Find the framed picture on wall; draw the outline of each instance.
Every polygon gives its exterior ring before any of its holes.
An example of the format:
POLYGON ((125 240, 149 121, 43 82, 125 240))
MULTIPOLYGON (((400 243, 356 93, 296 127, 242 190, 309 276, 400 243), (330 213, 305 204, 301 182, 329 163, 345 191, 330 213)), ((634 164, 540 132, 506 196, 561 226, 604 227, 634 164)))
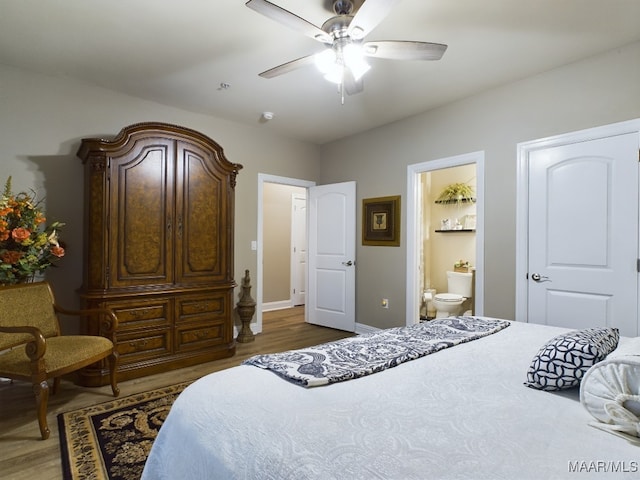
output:
POLYGON ((393 196, 363 199, 362 224, 362 244, 374 246, 400 246, 400 207, 401 197, 399 196, 393 196))

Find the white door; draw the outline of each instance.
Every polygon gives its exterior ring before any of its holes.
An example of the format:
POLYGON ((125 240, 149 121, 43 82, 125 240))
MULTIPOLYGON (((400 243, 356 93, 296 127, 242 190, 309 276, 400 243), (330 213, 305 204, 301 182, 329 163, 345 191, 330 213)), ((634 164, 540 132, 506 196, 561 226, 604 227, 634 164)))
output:
POLYGON ((306 321, 310 323, 353 332, 355 331, 355 239, 356 225, 355 182, 342 183, 312 187, 308 189, 308 230, 309 234, 308 251, 308 289, 306 315, 306 321))
POLYGON ((292 239, 291 243, 292 247, 291 258, 291 297, 293 305, 305 305, 306 281, 306 275, 307 271, 306 267, 307 249, 306 226, 307 206, 306 196, 297 194, 293 194, 292 199, 292 239))
POLYGON ((620 135, 530 151, 528 166, 529 189, 528 262, 528 321, 577 329, 600 326, 618 327, 622 335, 633 336, 638 335, 638 133, 620 135))

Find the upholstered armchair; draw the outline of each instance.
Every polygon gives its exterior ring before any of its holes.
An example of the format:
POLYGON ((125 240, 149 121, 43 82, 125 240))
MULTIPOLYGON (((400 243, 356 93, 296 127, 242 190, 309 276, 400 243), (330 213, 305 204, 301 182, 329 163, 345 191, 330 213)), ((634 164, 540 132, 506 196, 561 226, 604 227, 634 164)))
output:
POLYGON ((56 305, 50 286, 45 282, 31 283, 0 287, 0 377, 32 382, 36 400, 38 420, 42 439, 47 439, 50 434, 47 422, 47 407, 49 395, 49 380, 53 380, 52 393, 55 394, 62 376, 104 359, 108 358, 109 362, 111 386, 114 396, 119 394, 116 377, 117 360, 114 333, 118 321, 112 311, 98 309, 74 311, 64 309, 56 305), (102 336, 86 335, 61 335, 58 314, 69 315, 79 315, 95 318, 99 318, 102 336))

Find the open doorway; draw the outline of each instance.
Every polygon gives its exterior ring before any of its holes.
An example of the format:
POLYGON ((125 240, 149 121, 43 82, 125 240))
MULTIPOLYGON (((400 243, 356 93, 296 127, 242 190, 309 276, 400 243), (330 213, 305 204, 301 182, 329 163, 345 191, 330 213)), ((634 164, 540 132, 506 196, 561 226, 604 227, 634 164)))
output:
POLYGON ((419 291, 423 292, 420 311, 420 320, 436 319, 437 309, 436 294, 451 293, 464 295, 466 299, 459 307, 456 301, 447 306, 451 314, 472 314, 474 310, 473 285, 473 272, 476 266, 476 243, 475 239, 477 218, 476 211, 476 164, 472 163, 424 172, 420 174, 421 197, 421 214, 419 250, 419 268, 421 273, 419 279, 419 291), (449 280, 452 271, 456 276, 460 288, 468 290, 468 294, 452 290, 449 280))
POLYGON ((468 261, 475 269, 475 286, 473 294, 473 310, 475 315, 482 315, 484 290, 484 219, 483 215, 484 171, 484 151, 425 162, 408 166, 407 185, 407 325, 417 324, 422 316, 427 316, 424 293, 430 287, 446 292, 447 279, 446 271, 454 269, 459 260, 468 261), (475 171, 474 185, 475 201, 472 208, 460 208, 455 202, 453 207, 441 205, 437 208, 431 209, 430 205, 434 202, 445 184, 469 182, 470 171, 475 171), (437 238, 433 238, 436 230, 440 231, 437 238), (448 220, 448 224, 440 225, 444 220, 448 220), (425 211, 425 204, 429 204, 428 211, 425 211), (456 167, 468 167, 457 170, 456 167))
MULTIPOLYGON (((306 240, 306 236, 299 233, 299 227, 306 231, 306 225, 300 225, 300 216, 294 214, 294 203, 300 207, 301 198, 306 198, 306 189, 316 184, 314 182, 265 174, 258 174, 258 217, 256 251, 257 255, 256 294, 256 322, 253 333, 262 333, 263 309, 273 310, 291 307, 296 302, 300 302, 300 295, 292 296, 293 289, 299 294, 300 285, 299 265, 294 265, 295 259, 291 246, 302 239, 306 240), (297 226, 292 227, 292 222, 297 221, 297 226)), ((306 254, 297 257, 306 259, 306 254)))
POLYGON ((263 209, 263 296, 262 303, 264 311, 281 309, 304 304, 306 265, 306 189, 298 186, 266 182, 263 188, 263 209))

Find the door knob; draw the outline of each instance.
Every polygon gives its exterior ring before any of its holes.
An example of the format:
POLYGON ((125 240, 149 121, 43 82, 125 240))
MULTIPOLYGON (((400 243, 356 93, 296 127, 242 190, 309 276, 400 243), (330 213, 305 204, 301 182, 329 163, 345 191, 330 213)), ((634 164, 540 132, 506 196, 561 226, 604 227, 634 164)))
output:
POLYGON ((548 276, 543 276, 537 273, 533 273, 531 276, 532 280, 536 281, 537 282, 551 281, 548 276))
POLYGON ((341 261, 342 265, 348 266, 350 266, 355 265, 353 264, 355 263, 350 260, 346 262, 342 262, 341 261))

